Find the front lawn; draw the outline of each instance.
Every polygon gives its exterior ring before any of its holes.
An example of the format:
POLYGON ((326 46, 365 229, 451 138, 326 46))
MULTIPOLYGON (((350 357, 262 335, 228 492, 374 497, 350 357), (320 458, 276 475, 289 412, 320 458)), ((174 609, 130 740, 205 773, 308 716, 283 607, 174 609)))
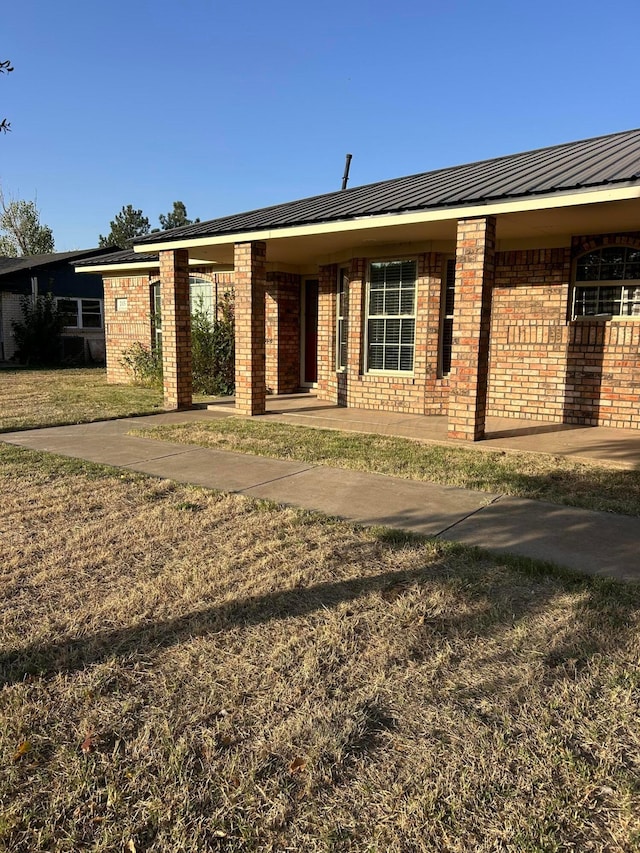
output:
POLYGON ((510 453, 425 444, 405 438, 294 426, 267 420, 251 420, 234 417, 166 426, 133 431, 137 435, 169 441, 285 459, 379 473, 477 490, 511 495, 591 509, 640 516, 640 471, 609 468, 600 465, 577 462, 568 458, 536 453, 510 453))
POLYGON ((450 545, 355 527, 288 509, 0 444, 3 504, 0 532, 0 848, 17 853, 40 851, 358 851, 370 853, 590 850, 635 850, 640 846, 640 588, 572 576, 450 545))
POLYGON ((118 417, 162 411, 162 391, 135 386, 106 384, 106 370, 97 368, 55 369, 0 369, 0 431, 85 422, 118 417))

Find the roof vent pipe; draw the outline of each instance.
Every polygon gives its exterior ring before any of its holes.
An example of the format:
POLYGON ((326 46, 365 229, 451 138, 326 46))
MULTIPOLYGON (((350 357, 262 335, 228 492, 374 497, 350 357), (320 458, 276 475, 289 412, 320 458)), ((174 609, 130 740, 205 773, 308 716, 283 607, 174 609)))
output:
POLYGON ((352 158, 352 154, 346 153, 345 169, 342 180, 342 185, 341 189, 344 190, 347 188, 347 182, 348 182, 350 166, 352 158))

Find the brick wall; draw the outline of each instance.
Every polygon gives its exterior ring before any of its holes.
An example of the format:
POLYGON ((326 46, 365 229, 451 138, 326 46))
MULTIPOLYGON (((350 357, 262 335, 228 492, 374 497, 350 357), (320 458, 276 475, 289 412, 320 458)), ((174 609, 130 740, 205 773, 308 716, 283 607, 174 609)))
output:
POLYGON ((269 272, 266 277, 265 319, 266 383, 268 391, 275 394, 291 393, 299 389, 300 383, 300 285, 301 279, 300 275, 277 272, 269 272))
POLYGON ((636 320, 569 320, 572 260, 583 252, 605 245, 630 245, 640 249, 640 233, 624 234, 575 236, 567 248, 500 253, 496 254, 496 272, 492 313, 489 396, 489 414, 495 416, 526 418, 559 423, 640 428, 640 323, 636 320))
POLYGON ((426 369, 424 400, 424 415, 441 415, 447 412, 449 392, 449 376, 442 377, 439 373, 439 365, 441 330, 441 302, 443 291, 443 279, 446 273, 446 256, 434 252, 424 256, 425 285, 422 292, 421 311, 425 311, 427 320, 425 357, 426 369))
POLYGON ((416 336, 413 374, 409 376, 398 374, 369 374, 363 372, 365 357, 365 306, 368 260, 363 258, 352 259, 349 267, 349 284, 346 311, 348 330, 347 369, 340 372, 336 371, 336 297, 338 266, 332 265, 320 268, 319 287, 319 329, 318 352, 319 371, 318 392, 321 398, 347 406, 424 415, 426 409, 441 411, 443 382, 436 377, 436 368, 428 362, 433 344, 433 323, 439 328, 441 279, 441 260, 436 254, 418 255, 416 288, 417 296, 416 336))
MULTIPOLYGON (((149 350, 153 345, 152 324, 151 285, 159 280, 159 268, 147 273, 143 273, 133 276, 112 276, 104 278, 104 314, 106 341, 107 380, 111 383, 131 383, 131 376, 121 363, 123 351, 129 348, 133 343, 139 342, 149 350), (123 298, 127 299, 126 310, 115 311, 116 298, 123 298)), ((202 277, 212 282, 214 295, 217 292, 219 299, 226 291, 233 291, 233 273, 211 273, 211 269, 190 267, 189 274, 202 277)))
POLYGON ((121 363, 123 352, 138 341, 149 350, 152 344, 150 282, 159 278, 157 273, 151 276, 147 274, 133 276, 104 277, 104 312, 106 343, 107 380, 111 383, 131 383, 131 375, 121 363), (116 299, 126 300, 126 310, 116 311, 116 299))
POLYGON ((495 283, 493 288, 488 403, 488 415, 493 416, 526 418, 562 422, 565 402, 565 382, 567 343, 567 310, 571 269, 569 248, 496 253, 495 283))

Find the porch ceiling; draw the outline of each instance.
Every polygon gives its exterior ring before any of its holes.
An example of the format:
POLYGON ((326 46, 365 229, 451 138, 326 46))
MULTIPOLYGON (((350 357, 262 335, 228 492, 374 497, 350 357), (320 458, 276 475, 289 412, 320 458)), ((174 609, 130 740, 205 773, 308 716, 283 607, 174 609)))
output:
MULTIPOLYGON (((288 229, 276 230, 254 237, 267 241, 267 262, 285 267, 307 267, 311 264, 331 263, 362 254, 369 257, 406 247, 410 251, 451 251, 455 245, 457 218, 432 221, 406 221, 379 223, 363 220, 350 224, 349 228, 341 228, 338 222, 332 230, 309 229, 307 233, 287 233, 288 229)), ((497 214, 497 233, 498 249, 504 250, 520 248, 564 246, 569 244, 572 235, 595 234, 640 230, 640 199, 623 200, 535 210, 517 211, 497 214)), ((214 241, 203 240, 201 244, 188 246, 191 260, 213 261, 223 264, 233 264, 234 242, 241 235, 229 235, 214 241)), ((242 234, 242 240, 250 236, 242 234)), ((482 212, 473 212, 478 217, 482 212)))

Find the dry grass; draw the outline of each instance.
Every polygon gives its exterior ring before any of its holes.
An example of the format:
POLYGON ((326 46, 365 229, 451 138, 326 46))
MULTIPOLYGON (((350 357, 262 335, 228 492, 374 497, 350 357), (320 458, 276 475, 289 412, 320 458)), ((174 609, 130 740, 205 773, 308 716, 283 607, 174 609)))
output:
POLYGON ((447 485, 548 501, 560 504, 635 516, 640 514, 640 472, 582 463, 562 457, 539 453, 509 453, 424 444, 404 438, 320 429, 227 416, 204 422, 164 426, 134 431, 136 435, 189 444, 365 471, 371 471, 417 480, 426 480, 447 485))
POLYGON ((554 573, 451 546, 384 534, 253 501, 0 446, 3 505, 0 528, 0 847, 8 851, 381 851, 628 851, 640 849, 640 589, 554 573))
POLYGON ((162 392, 154 389, 120 385, 107 385, 105 370, 96 368, 79 368, 58 370, 0 369, 0 431, 85 422, 117 417, 156 412, 162 409, 162 392))

